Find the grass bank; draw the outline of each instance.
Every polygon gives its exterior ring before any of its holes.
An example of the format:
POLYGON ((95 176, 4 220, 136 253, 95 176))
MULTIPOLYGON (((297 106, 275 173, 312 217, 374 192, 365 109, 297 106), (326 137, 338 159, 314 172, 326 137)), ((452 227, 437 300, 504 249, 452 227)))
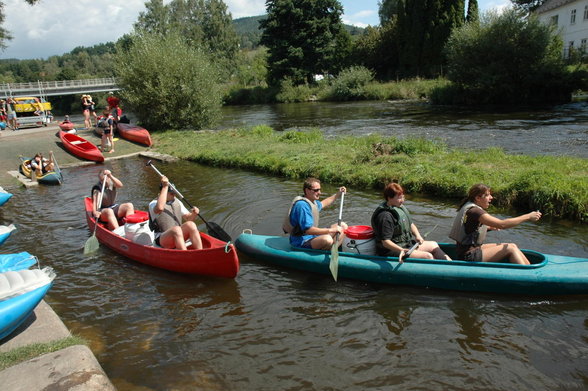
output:
POLYGON ((82 337, 72 336, 59 340, 46 343, 38 343, 20 347, 8 352, 0 353, 0 370, 3 370, 9 367, 44 354, 51 353, 71 346, 88 344, 82 337))
POLYGON ((401 139, 376 136, 325 139, 319 130, 303 132, 293 131, 279 133, 266 126, 257 126, 252 128, 210 132, 163 132, 154 135, 157 151, 212 166, 240 168, 291 178, 317 177, 326 182, 360 188, 370 187, 381 189, 388 182, 394 180, 402 184, 408 192, 459 199, 464 196, 471 185, 482 182, 492 187, 498 205, 517 208, 523 211, 540 210, 545 214, 583 222, 588 220, 588 160, 571 157, 509 155, 495 148, 478 151, 453 150, 442 143, 418 139, 401 139))

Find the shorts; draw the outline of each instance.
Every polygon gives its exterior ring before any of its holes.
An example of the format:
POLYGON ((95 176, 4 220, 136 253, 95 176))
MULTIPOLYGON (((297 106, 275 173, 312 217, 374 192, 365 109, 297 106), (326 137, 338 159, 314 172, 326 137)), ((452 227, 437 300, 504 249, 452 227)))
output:
POLYGON ((468 251, 464 254, 463 259, 464 261, 475 262, 482 262, 483 257, 482 248, 480 247, 474 247, 468 251))
POLYGON ((17 119, 17 117, 16 113, 9 113, 7 116, 7 118, 8 120, 17 119))
POLYGON ((310 239, 302 243, 301 248, 312 249, 312 247, 311 243, 312 239, 310 239))

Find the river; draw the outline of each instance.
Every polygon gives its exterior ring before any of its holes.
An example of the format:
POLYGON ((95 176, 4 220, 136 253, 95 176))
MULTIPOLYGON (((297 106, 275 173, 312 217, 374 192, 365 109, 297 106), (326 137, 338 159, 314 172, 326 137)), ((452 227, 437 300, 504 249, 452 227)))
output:
POLYGON ((298 104, 231 106, 223 107, 223 119, 218 128, 226 128, 266 124, 279 131, 318 128, 328 136, 339 136, 377 134, 400 137, 421 137, 440 140, 452 147, 481 149, 492 146, 502 148, 508 153, 538 155, 568 155, 588 158, 588 102, 576 102, 541 110, 484 111, 468 108, 452 108, 433 106, 423 101, 370 101, 366 102, 321 102, 298 104))
MULTIPOLYGON (((335 282, 330 278, 277 267, 240 255, 241 269, 234 281, 183 275, 155 269, 130 261, 101 246, 97 252, 84 257, 82 247, 90 235, 84 217, 82 198, 88 195, 102 165, 64 169, 65 182, 61 187, 11 188, 14 196, 0 211, 0 224, 16 223, 18 229, 1 248, 4 253, 27 251, 38 256, 43 266, 51 266, 58 272, 56 282, 46 299, 72 332, 86 338, 103 368, 119 390, 233 390, 237 391, 280 390, 514 390, 584 390, 588 388, 588 312, 585 296, 545 297, 486 294, 373 284, 346 280, 335 282)), ((289 202, 301 190, 301 182, 238 170, 212 168, 186 162, 156 164, 172 180, 188 200, 199 207, 205 219, 219 224, 235 239, 245 228, 259 234, 278 234, 289 202)), ((588 226, 545 216, 541 221, 490 234, 489 240, 513 242, 542 252, 588 257, 588 226)), ((139 157, 106 163, 126 185, 119 193, 119 201, 131 200, 141 209, 157 194, 159 178, 139 157)), ((429 238, 444 242, 457 205, 451 202, 408 195, 407 205, 422 233, 439 224, 429 238)), ((351 225, 366 224, 381 196, 376 190, 351 188, 345 199, 343 219, 351 225)), ((323 212, 321 222, 336 221, 337 207, 323 212)), ((322 183, 326 195, 334 192, 339 184, 322 183)), ((491 209, 496 216, 509 216, 516 211, 491 209)), ((359 103, 341 106, 346 113, 359 103)))
MULTIPOLYGON (((147 267, 128 260, 103 247, 91 256, 83 256, 82 247, 90 235, 83 217, 82 197, 86 196, 101 166, 64 169, 65 179, 63 186, 13 190, 16 196, 0 210, 2 222, 15 222, 19 228, 1 249, 5 252, 29 251, 57 271, 58 278, 46 299, 73 332, 87 338, 101 365, 120 390, 380 390, 393 388, 439 390, 510 390, 520 388, 542 390, 587 388, 588 323, 585 297, 526 297, 456 292, 370 284, 345 280, 335 283, 331 278, 273 267, 241 255, 241 271, 234 281, 179 275, 147 267)), ((236 170, 216 169, 189 163, 158 164, 190 201, 198 205, 206 219, 221 224, 234 239, 246 227, 260 234, 277 234, 289 199, 300 190, 300 183, 236 170)), ((587 226, 547 219, 495 234, 495 240, 514 240, 523 247, 549 252, 588 257, 587 226)), ((157 191, 158 177, 137 157, 107 164, 126 183, 119 197, 144 208, 157 191)), ((445 241, 455 205, 414 197, 406 202, 423 232, 438 224, 430 239, 445 241)), ((350 188, 343 217, 349 224, 365 224, 379 199, 377 192, 350 188)), ((336 220, 335 207, 324 214, 323 221, 336 220)), ((327 191, 335 191, 334 185, 322 184, 327 191)))

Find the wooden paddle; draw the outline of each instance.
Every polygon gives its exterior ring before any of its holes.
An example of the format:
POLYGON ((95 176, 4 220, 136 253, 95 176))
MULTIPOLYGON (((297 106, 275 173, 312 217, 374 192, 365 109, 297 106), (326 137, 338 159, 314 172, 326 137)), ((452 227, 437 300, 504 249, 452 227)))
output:
MULTIPOLYGON (((200 212, 198 215, 206 225, 209 234, 213 237, 225 242, 231 242, 232 240, 229 234, 224 231, 219 225, 213 222, 207 222, 201 214, 200 212)), ((185 202, 190 210, 194 206, 187 200, 183 196, 171 182, 169 185, 171 190, 179 197, 181 201, 185 202)), ((151 166, 160 177, 163 177, 163 174, 153 165, 150 159, 146 164, 147 166, 151 166)))
MULTIPOLYGON (((334 242, 331 249, 331 257, 329 267, 335 281, 337 281, 338 273, 338 249, 339 233, 338 231, 334 238, 334 242)), ((345 192, 341 193, 340 210, 339 208, 338 224, 339 228, 341 226, 343 205, 344 198, 345 192)))
MULTIPOLYGON (((86 255, 91 253, 95 251, 99 248, 99 243, 97 239, 96 234, 97 227, 99 222, 97 217, 95 220, 95 225, 94 229, 93 234, 86 242, 84 246, 84 254, 86 255)), ((103 195, 107 179, 106 175, 104 175, 101 191, 99 195, 97 207, 100 208, 102 203, 103 195)))

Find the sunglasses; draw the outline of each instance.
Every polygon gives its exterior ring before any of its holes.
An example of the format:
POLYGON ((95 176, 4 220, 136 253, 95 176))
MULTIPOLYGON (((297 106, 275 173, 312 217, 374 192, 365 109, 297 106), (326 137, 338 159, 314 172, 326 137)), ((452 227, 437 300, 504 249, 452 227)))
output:
POLYGON ((320 188, 316 189, 314 189, 310 188, 312 189, 308 189, 314 192, 319 192, 322 190, 320 188))

